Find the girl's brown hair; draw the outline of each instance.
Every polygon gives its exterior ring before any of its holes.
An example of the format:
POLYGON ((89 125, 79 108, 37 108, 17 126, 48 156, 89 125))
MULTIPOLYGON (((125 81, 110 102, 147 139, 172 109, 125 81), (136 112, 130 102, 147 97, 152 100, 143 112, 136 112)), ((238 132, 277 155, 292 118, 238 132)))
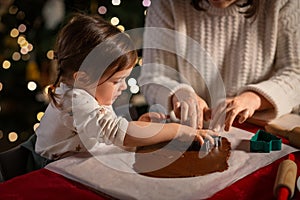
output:
MULTIPOLYGON (((256 15, 259 9, 259 0, 248 0, 244 3, 242 4, 236 4, 239 8, 243 8, 247 9, 244 11, 240 11, 241 14, 244 14, 245 18, 251 18, 251 17, 256 15)), ((202 5, 203 1, 205 1, 209 3, 208 0, 192 0, 192 2, 191 2, 195 9, 202 11, 203 11, 207 10, 201 6, 199 5, 202 5)))
MULTIPOLYGON (((101 48, 102 52, 99 52, 100 59, 117 53, 119 55, 116 59, 112 60, 102 74, 102 75, 109 74, 110 77, 117 72, 134 66, 137 58, 137 54, 129 37, 124 33, 123 33, 117 28, 97 15, 93 16, 89 16, 81 14, 75 14, 67 24, 60 31, 56 41, 55 54, 55 58, 57 59, 58 67, 58 72, 56 80, 48 89, 48 94, 55 106, 59 107, 56 97, 55 90, 61 82, 67 83, 71 88, 74 81, 73 74, 79 70, 82 63, 92 50, 99 45, 105 42, 106 48, 101 48)), ((96 81, 101 77, 94 77, 92 81, 96 81)), ((98 66, 91 66, 94 68, 98 66)))

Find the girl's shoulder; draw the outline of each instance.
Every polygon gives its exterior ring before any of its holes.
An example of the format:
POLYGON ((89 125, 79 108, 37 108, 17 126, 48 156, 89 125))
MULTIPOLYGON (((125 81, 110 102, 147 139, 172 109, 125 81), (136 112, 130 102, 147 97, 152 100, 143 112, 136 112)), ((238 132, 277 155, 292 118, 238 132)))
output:
POLYGON ((75 108, 80 110, 89 111, 96 109, 99 109, 100 107, 94 96, 93 96, 85 90, 84 89, 76 88, 72 88, 64 84, 59 84, 61 85, 57 88, 56 92, 60 97, 60 104, 62 105, 62 109, 65 110, 73 109, 75 108))

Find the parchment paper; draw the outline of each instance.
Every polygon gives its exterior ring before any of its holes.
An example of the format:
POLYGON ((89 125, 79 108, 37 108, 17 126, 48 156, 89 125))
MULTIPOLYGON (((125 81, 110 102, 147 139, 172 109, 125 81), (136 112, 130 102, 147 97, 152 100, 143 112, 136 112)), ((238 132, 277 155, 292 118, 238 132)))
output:
POLYGON ((113 146, 103 146, 98 148, 102 155, 104 151, 108 154, 107 159, 118 154, 120 171, 107 166, 101 162, 95 157, 87 153, 65 158, 49 164, 46 168, 57 173, 86 185, 94 189, 105 193, 119 199, 164 199, 180 200, 187 199, 204 199, 209 197, 240 179, 253 172, 292 152, 297 151, 298 149, 282 144, 282 151, 273 151, 269 153, 253 153, 249 152, 250 148, 250 139, 254 134, 237 128, 231 128, 231 132, 222 135, 227 137, 231 143, 232 150, 229 160, 229 169, 223 172, 218 172, 202 176, 190 178, 153 178, 144 176, 134 173, 130 166, 134 161, 134 152, 121 153, 113 146))

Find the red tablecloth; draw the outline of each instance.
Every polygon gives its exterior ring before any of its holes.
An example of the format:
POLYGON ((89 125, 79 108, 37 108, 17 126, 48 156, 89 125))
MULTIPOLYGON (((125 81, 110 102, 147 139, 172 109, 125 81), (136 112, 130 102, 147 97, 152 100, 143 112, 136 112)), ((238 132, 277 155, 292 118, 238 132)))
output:
MULTIPOLYGON (((81 199, 98 200, 109 199, 109 197, 103 194, 97 193, 93 191, 81 184, 70 180, 62 176, 45 169, 41 169, 36 171, 17 177, 0 184, 0 199, 7 200, 15 199, 19 200, 52 199, 58 200, 63 199, 81 199)), ((254 200, 263 199, 263 200, 276 199, 273 195, 273 187, 279 163, 288 157, 286 156, 265 167, 260 169, 255 172, 236 182, 230 186, 218 192, 209 199, 214 200, 223 199, 221 200, 232 199, 254 200)), ((244 124, 242 128, 255 133, 258 127, 248 124, 244 124)), ((300 174, 300 151, 294 153, 298 169, 298 177, 300 174)), ((300 199, 300 192, 295 188, 295 195, 293 199, 300 199)))

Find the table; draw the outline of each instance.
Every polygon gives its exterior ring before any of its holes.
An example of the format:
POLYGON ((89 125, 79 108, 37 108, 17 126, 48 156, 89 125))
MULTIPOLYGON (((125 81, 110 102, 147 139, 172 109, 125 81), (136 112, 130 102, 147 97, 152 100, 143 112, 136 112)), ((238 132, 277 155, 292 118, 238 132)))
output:
MULTIPOLYGON (((12 179, 0 184, 0 199, 18 199, 22 200, 47 199, 81 199, 98 200, 113 199, 107 195, 91 189, 85 186, 46 169, 40 169, 12 179)), ((273 195, 273 187, 275 180, 278 167, 281 161, 288 158, 285 156, 269 165, 260 169, 240 180, 228 187, 218 192, 211 197, 210 200, 239 199, 249 200, 258 199, 275 199, 273 195)), ((256 132, 260 127, 249 124, 243 124, 243 126, 235 124, 235 126, 242 128, 251 132, 256 132)), ((295 161, 298 167, 297 177, 300 175, 300 151, 293 153, 295 157, 295 161)), ((295 188, 295 194, 293 199, 300 199, 300 192, 295 188)))

